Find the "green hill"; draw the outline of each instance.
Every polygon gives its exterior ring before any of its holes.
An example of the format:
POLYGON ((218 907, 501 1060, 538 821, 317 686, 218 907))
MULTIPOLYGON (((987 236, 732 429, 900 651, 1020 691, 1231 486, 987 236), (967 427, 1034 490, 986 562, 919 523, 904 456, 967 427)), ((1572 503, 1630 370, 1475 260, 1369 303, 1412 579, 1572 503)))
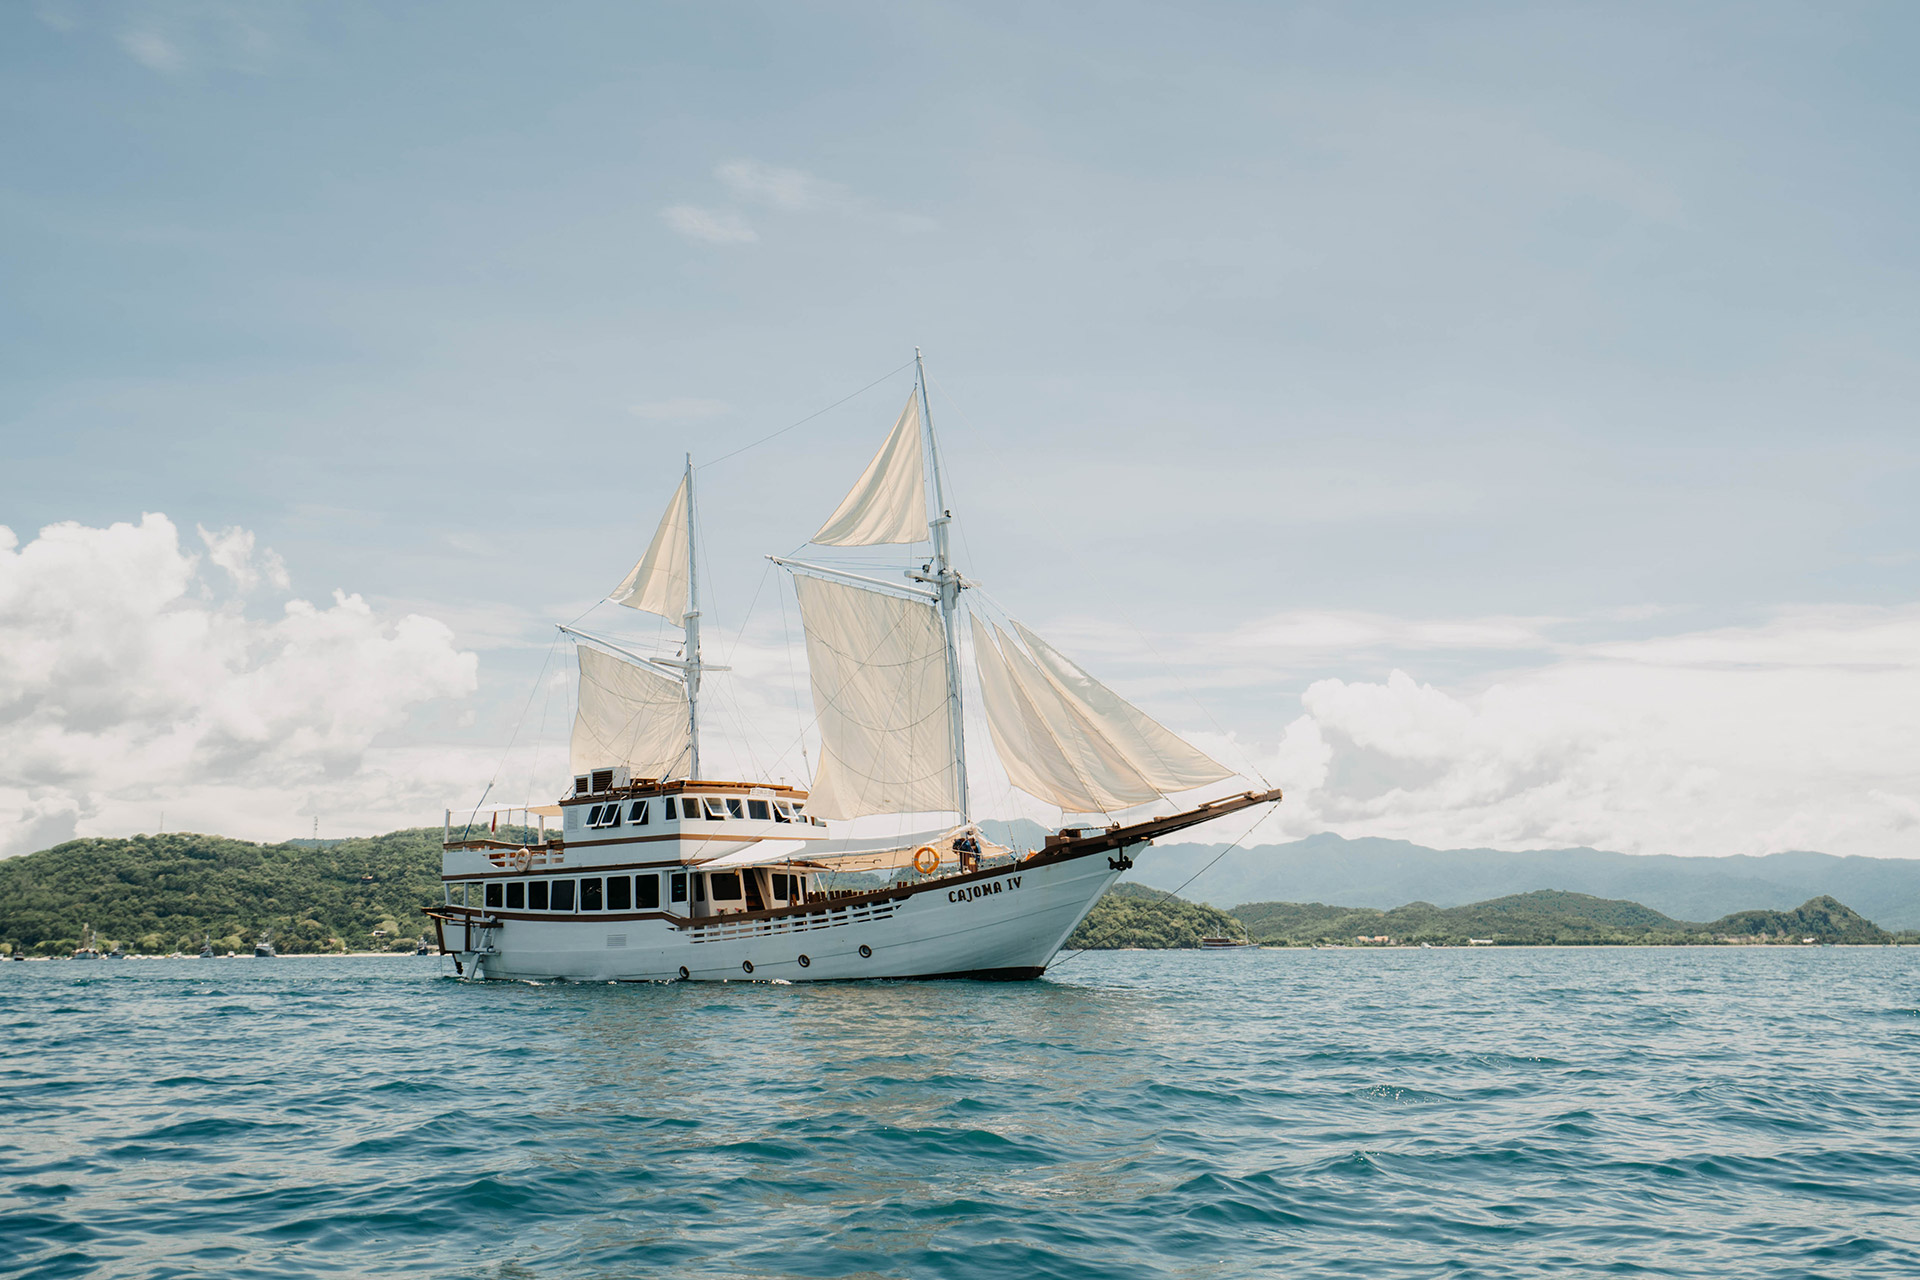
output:
POLYGON ((1794 911, 1755 910, 1736 912, 1701 928, 1715 936, 1793 941, 1814 938, 1822 942, 1847 943, 1884 943, 1892 940, 1891 935, 1830 896, 1823 895, 1810 900, 1794 911))
POLYGON ((1744 911, 1704 925, 1680 921, 1637 903, 1556 890, 1540 890, 1452 908, 1416 903, 1389 910, 1278 902, 1246 904, 1233 912, 1255 940, 1271 945, 1349 944, 1359 939, 1390 938, 1396 942, 1461 945, 1477 938, 1500 944, 1705 944, 1725 940, 1801 940, 1810 936, 1822 942, 1886 943, 1894 938, 1830 897, 1815 898, 1792 912, 1744 911))
MULTIPOLYGON (((220 950, 244 950, 267 929, 286 953, 393 948, 425 929, 419 909, 439 899, 440 828, 423 828, 368 838, 262 845, 194 833, 80 840, 0 863, 0 945, 29 954, 54 955, 70 952, 89 922, 101 943, 149 953, 196 950, 209 933, 220 950)), ((1504 944, 1577 944, 1763 942, 1885 943, 1893 937, 1830 896, 1815 897, 1794 910, 1743 910, 1704 925, 1680 921, 1638 903, 1557 890, 1540 890, 1447 909, 1420 901, 1389 910, 1281 902, 1252 903, 1228 912, 1124 882, 1105 894, 1065 944, 1072 949, 1191 948, 1203 937, 1247 935, 1267 945, 1352 944, 1358 938, 1459 945, 1481 938, 1504 944)), ((532 832, 502 831, 506 839, 530 839, 532 832)))
POLYGON ((275 945, 284 952, 384 949, 424 931, 420 908, 440 899, 440 828, 426 828, 305 848, 310 842, 263 845, 192 833, 72 841, 37 853, 0 861, 0 940, 29 954, 66 954, 77 944, 83 925, 91 923, 103 947, 118 943, 139 952, 197 951, 207 933, 221 950, 249 948, 263 930, 272 929, 275 945))
POLYGON ((1132 948, 1176 949, 1197 947, 1202 936, 1241 936, 1240 923, 1224 912, 1134 884, 1119 884, 1107 892, 1067 940, 1066 948, 1097 950, 1132 948))

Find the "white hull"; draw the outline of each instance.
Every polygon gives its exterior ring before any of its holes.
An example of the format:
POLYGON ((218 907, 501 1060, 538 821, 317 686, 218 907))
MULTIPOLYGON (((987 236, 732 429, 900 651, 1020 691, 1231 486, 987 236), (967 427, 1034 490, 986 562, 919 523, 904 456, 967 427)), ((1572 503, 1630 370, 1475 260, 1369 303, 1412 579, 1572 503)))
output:
POLYGON ((488 912, 501 923, 488 930, 447 921, 443 941, 467 977, 495 980, 651 981, 832 981, 967 976, 1009 978, 1038 976, 1126 864, 1120 858, 1093 854, 903 888, 897 896, 876 895, 753 918, 705 917, 694 920, 524 917, 488 912))

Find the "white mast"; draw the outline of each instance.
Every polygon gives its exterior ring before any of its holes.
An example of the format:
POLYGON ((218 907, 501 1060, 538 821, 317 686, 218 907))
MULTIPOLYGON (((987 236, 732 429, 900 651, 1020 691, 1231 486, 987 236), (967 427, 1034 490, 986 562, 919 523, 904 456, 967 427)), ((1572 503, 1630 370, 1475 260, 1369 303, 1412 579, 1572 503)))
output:
POLYGON ((928 457, 932 471, 936 515, 929 522, 934 558, 930 573, 909 572, 908 577, 931 584, 937 591, 945 638, 948 698, 960 822, 970 822, 970 807, 965 748, 958 649, 958 602, 963 583, 961 576, 951 568, 949 552, 950 511, 946 508, 937 447, 934 438, 920 349, 916 347, 916 368, 928 457))
POLYGON ((699 625, 700 615, 697 590, 697 562, 694 479, 690 452, 686 456, 688 567, 688 607, 683 619, 686 643, 683 671, 687 697, 691 754, 689 778, 700 778, 700 765, 697 708, 702 666, 700 656, 699 625))

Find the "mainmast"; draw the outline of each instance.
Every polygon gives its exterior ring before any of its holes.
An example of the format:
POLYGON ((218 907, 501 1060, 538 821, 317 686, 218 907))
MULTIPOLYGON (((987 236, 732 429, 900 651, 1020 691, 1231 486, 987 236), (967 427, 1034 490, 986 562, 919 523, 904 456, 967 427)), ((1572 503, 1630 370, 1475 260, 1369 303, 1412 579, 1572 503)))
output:
POLYGON ((689 778, 700 778, 700 763, 697 707, 702 668, 700 655, 699 622, 700 616, 697 585, 697 559, 694 478, 691 456, 689 452, 686 456, 685 482, 687 490, 688 606, 683 618, 686 645, 684 657, 683 674, 687 698, 691 754, 689 778))
POLYGON ((934 437, 921 352, 917 346, 915 361, 927 455, 932 470, 935 516, 928 522, 934 554, 930 572, 910 572, 908 576, 933 586, 937 592, 945 639, 948 701, 959 816, 963 824, 970 821, 970 804, 965 749, 958 642, 959 594, 964 584, 960 574, 951 567, 949 549, 950 510, 946 507, 937 445, 934 437))

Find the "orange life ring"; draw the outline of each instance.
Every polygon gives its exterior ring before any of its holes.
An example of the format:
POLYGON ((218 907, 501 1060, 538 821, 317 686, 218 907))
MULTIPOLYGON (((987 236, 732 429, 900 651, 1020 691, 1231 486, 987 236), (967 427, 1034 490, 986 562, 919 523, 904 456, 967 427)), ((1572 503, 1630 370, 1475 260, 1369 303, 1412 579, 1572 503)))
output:
POLYGON ((929 875, 936 871, 941 861, 939 851, 930 845, 923 845, 916 850, 913 857, 913 865, 916 871, 924 875, 929 875))

